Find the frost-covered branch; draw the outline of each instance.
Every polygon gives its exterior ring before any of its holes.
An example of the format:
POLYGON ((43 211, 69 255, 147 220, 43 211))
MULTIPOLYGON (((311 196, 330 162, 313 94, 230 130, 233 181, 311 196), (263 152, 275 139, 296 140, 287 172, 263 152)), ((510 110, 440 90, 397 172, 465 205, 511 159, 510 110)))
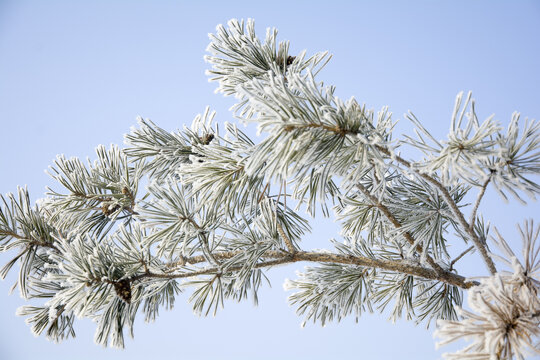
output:
POLYGON ((330 58, 328 52, 290 54, 288 41, 278 41, 276 29, 268 29, 264 41, 256 37, 254 21, 231 21, 211 35, 206 61, 212 65, 208 73, 218 84, 217 91, 236 98, 235 117, 246 124, 255 123, 263 138, 257 143, 231 122, 218 126, 214 112, 208 108, 182 129, 169 132, 149 120, 138 119, 139 126, 125 136, 126 148, 98 146, 94 162, 58 156, 48 172, 57 183, 33 207, 26 188, 0 199, 0 251, 17 250, 0 272, 2 279, 19 262, 18 286, 24 299, 44 300, 41 305, 21 307, 17 313, 26 316, 33 332, 58 341, 74 335, 75 318, 86 317, 97 321, 96 343, 124 347, 124 334, 133 335, 133 324, 140 311, 148 322, 156 318, 161 308, 171 309, 179 292, 192 291, 189 299, 196 314, 215 314, 227 299, 258 301, 258 289, 268 280, 264 274, 274 266, 305 262, 310 265, 286 283, 290 302, 306 320, 324 323, 367 311, 388 311, 392 320, 402 317, 428 324, 437 319, 438 333, 445 343, 472 336, 473 344, 449 358, 492 359, 523 358, 538 340, 540 273, 538 234, 531 221, 518 229, 524 241, 522 262, 500 235, 489 238, 489 224, 480 213, 482 200, 490 185, 506 200, 509 194, 523 203, 523 194, 534 199, 540 191, 536 176, 540 175, 540 123, 521 119, 515 112, 505 132, 492 115, 480 123, 471 94, 457 94, 447 140, 436 140, 412 113, 408 114, 417 136, 393 140, 394 121, 387 106, 376 113, 354 99, 341 100, 334 89, 317 78, 330 58), (318 211, 341 225, 340 240, 331 240, 333 250, 309 250, 311 226, 318 211), (475 282, 457 271, 454 265, 461 259, 479 255, 491 274, 475 282), (423 159, 407 158, 405 144, 421 150, 423 159), (459 254, 455 248, 456 239, 474 243, 459 254), (475 202, 466 204, 468 190, 478 188, 475 202), (462 308, 463 290, 468 294, 470 311, 462 308), (464 217, 467 208, 471 210, 469 223, 464 217), (511 273, 499 269, 510 265, 511 273), (277 194, 272 186, 280 184, 277 194))
MULTIPOLYGON (((407 261, 397 261, 355 256, 348 256, 326 252, 315 252, 297 251, 294 253, 285 253, 278 251, 266 251, 261 258, 270 260, 261 261, 255 265, 255 268, 271 267, 276 265, 292 263, 302 261, 321 263, 345 264, 386 270, 408 274, 431 280, 439 280, 464 289, 468 289, 476 284, 474 281, 470 281, 463 277, 450 272, 443 271, 442 273, 407 261)), ((191 277, 206 274, 212 274, 221 272, 220 267, 206 267, 200 270, 190 271, 184 271, 180 274, 174 273, 173 267, 205 262, 208 260, 203 256, 198 256, 194 257, 186 258, 180 263, 168 264, 169 272, 160 274, 156 273, 144 273, 136 276, 129 280, 134 281, 146 278, 163 278, 174 279, 191 277)), ((213 254, 215 259, 222 260, 233 258, 239 254, 238 252, 222 252, 213 254)), ((241 266, 233 267, 227 269, 228 272, 233 272, 241 269, 241 266)))

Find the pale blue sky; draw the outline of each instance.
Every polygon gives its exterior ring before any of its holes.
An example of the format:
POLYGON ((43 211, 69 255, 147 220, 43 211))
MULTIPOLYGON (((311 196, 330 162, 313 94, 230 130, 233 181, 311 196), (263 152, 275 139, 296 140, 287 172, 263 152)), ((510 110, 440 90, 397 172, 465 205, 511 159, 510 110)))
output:
MULTIPOLYGON (((455 96, 460 90, 473 91, 481 119, 493 113, 505 126, 514 110, 533 118, 540 118, 540 1, 263 1, 12 1, 0 0, 0 193, 15 192, 17 185, 28 185, 35 200, 50 182, 44 171, 58 153, 81 157, 92 156, 96 144, 122 143, 122 136, 133 125, 138 114, 169 130, 180 128, 208 105, 217 111, 220 122, 233 120, 227 110, 234 102, 213 93, 216 84, 206 82, 204 57, 208 33, 231 18, 254 18, 262 37, 265 27, 278 27, 281 39, 290 39, 292 52, 328 50, 335 56, 320 76, 326 83, 337 85, 337 94, 345 99, 352 95, 372 109, 388 104, 398 120, 410 108, 440 139, 446 134, 455 96)), ((178 298, 174 312, 162 312, 155 324, 136 323, 135 341, 128 340, 126 350, 104 349, 93 344, 94 325, 87 320, 79 321, 77 338, 58 345, 33 337, 22 319, 13 314, 23 303, 17 294, 7 296, 14 276, 0 284, 0 360, 38 358, 42 360, 131 359, 165 358, 170 359, 435 359, 443 352, 435 350, 431 331, 404 320, 392 325, 381 315, 364 315, 356 325, 352 319, 323 328, 312 324, 301 330, 301 320, 287 304, 282 282, 303 264, 272 270, 273 288, 262 290, 260 305, 228 303, 216 318, 200 319, 193 315, 184 295, 178 298)), ((489 191, 483 211, 509 238, 515 235, 514 224, 525 217, 538 217, 538 202, 526 208, 513 202, 507 206, 489 191)), ((332 227, 319 227, 304 244, 320 248, 329 237, 336 236, 332 227)), ((411 131, 405 120, 398 126, 398 133, 411 131)), ((2 264, 9 258, 0 254, 2 264)))

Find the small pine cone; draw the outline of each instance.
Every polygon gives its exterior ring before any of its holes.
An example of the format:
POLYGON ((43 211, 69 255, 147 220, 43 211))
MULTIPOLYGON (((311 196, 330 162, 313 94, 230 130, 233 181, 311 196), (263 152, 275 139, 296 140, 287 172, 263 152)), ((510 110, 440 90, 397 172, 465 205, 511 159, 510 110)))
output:
POLYGON ((119 297, 123 300, 128 304, 130 304, 132 295, 131 289, 130 280, 126 279, 125 279, 115 282, 114 283, 114 289, 118 297, 119 297))
POLYGON ((290 55, 285 58, 279 57, 275 60, 280 69, 281 69, 284 73, 287 68, 287 67, 293 63, 296 57, 297 56, 290 56, 290 55))
POLYGON ((106 216, 108 216, 112 214, 119 209, 120 209, 120 205, 112 203, 112 198, 108 197, 104 199, 103 203, 102 201, 101 209, 102 213, 106 216))
POLYGON ((291 56, 289 55, 286 60, 286 65, 288 66, 292 64, 296 57, 297 56, 291 56))
POLYGON ((102 203, 101 209, 102 213, 107 216, 110 214, 110 209, 109 211, 110 204, 106 203, 104 203, 103 205, 102 203))
POLYGON ((209 133, 204 135, 200 138, 200 139, 203 145, 208 145, 214 138, 214 134, 209 133))
POLYGON ((105 203, 106 204, 103 204, 101 208, 102 212, 105 216, 108 216, 112 214, 120 208, 121 207, 117 204, 114 205, 105 203))
POLYGON ((124 186, 122 189, 122 194, 127 195, 131 194, 130 193, 129 189, 128 188, 124 186))

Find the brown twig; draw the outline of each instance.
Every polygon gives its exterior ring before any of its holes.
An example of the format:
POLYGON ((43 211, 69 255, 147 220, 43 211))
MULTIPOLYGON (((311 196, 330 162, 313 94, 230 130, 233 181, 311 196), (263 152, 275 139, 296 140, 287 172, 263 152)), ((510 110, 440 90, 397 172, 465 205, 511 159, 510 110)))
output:
POLYGON ((453 260, 451 262, 449 267, 452 269, 454 264, 458 261, 469 252, 473 249, 474 249, 474 246, 472 246, 470 247, 464 251, 458 256, 453 260))
POLYGON ((288 251, 293 254, 297 252, 297 250, 290 239, 286 234, 283 229, 283 228, 279 222, 277 220, 277 215, 276 217, 276 224, 278 233, 279 233, 287 247, 288 251))
POLYGON ((474 225, 476 218, 477 211, 479 207, 481 201, 485 193, 486 189, 488 185, 491 180, 491 176, 488 176, 488 177, 483 184, 478 194, 471 214, 469 223, 470 227, 471 228, 469 229, 474 231, 474 225))

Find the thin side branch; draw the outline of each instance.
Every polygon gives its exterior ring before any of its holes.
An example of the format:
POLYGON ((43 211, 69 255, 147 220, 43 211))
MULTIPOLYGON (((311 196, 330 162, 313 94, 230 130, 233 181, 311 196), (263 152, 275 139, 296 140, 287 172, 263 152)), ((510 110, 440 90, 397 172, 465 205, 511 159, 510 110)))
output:
POLYGON ((488 177, 483 184, 477 196, 471 215, 469 223, 470 225, 470 229, 474 231, 474 225, 476 218, 477 211, 479 207, 481 201, 485 193, 486 189, 488 185, 491 180, 491 176, 488 176, 488 177))
POLYGON ((297 252, 297 250, 290 239, 286 234, 283 229, 283 228, 279 222, 277 220, 277 216, 276 218, 276 222, 277 230, 280 235, 285 243, 289 252, 293 254, 297 252))
MULTIPOLYGON (((465 219, 463 214, 459 209, 457 205, 452 198, 446 187, 436 179, 413 168, 410 162, 402 158, 397 153, 394 157, 397 161, 411 170, 424 179, 437 187, 440 191, 445 201, 450 207, 454 215, 457 219, 460 225, 464 230, 468 234, 479 251, 488 269, 493 276, 497 271, 495 265, 492 259, 489 255, 485 246, 471 226, 465 219)), ((388 156, 392 156, 389 150, 381 146, 377 146, 377 148, 388 156)))
POLYGON ((0 235, 3 236, 8 236, 16 239, 21 240, 27 241, 29 245, 37 246, 42 247, 47 247, 52 249, 59 253, 60 253, 59 249, 54 245, 52 243, 41 240, 37 240, 35 239, 22 236, 14 232, 8 231, 0 231, 0 235))
POLYGON ((452 269, 454 264, 458 261, 469 252, 473 249, 474 249, 474 246, 471 246, 464 251, 458 256, 453 260, 451 262, 449 267, 452 269))
MULTIPOLYGON (((383 204, 375 197, 361 184, 357 184, 357 186, 361 191, 386 217, 394 226, 397 230, 403 226, 401 224, 384 204, 383 204)), ((439 265, 427 254, 425 254, 426 260, 432 268, 440 274, 442 274, 446 271, 439 265)), ((409 232, 404 232, 403 235, 406 240, 413 246, 416 242, 409 232)), ((416 250, 421 253, 425 252, 421 245, 416 245, 416 250)))

